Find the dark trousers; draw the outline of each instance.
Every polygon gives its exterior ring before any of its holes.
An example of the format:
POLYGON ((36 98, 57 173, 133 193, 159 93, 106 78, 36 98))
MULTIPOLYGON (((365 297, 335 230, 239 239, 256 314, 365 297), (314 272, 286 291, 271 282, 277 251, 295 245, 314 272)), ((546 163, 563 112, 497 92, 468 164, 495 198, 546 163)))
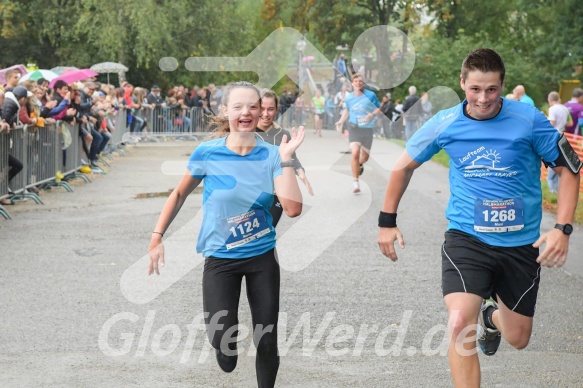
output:
POLYGON ((23 165, 21 161, 10 154, 8 156, 8 167, 9 165, 8 181, 12 180, 23 168, 23 165))
POLYGON ((208 257, 205 262, 203 278, 203 298, 204 310, 209 316, 205 319, 209 341, 213 347, 228 355, 233 355, 236 348, 236 343, 238 320, 238 311, 242 279, 245 278, 248 299, 251 310, 253 325, 253 341, 257 350, 256 369, 258 387, 274 387, 279 365, 279 359, 277 343, 277 327, 279 308, 280 276, 280 269, 275 257, 275 250, 273 249, 265 253, 248 259, 225 259, 208 257))

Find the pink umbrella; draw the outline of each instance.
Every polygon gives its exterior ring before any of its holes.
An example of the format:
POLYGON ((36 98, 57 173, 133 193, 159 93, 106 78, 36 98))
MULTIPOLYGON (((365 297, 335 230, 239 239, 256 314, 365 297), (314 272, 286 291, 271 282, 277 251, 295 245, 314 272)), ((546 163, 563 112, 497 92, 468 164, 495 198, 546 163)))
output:
POLYGON ((55 78, 50 82, 49 87, 53 87, 55 83, 59 80, 63 80, 69 84, 91 78, 96 77, 98 73, 89 69, 79 69, 77 70, 73 70, 69 71, 55 78))

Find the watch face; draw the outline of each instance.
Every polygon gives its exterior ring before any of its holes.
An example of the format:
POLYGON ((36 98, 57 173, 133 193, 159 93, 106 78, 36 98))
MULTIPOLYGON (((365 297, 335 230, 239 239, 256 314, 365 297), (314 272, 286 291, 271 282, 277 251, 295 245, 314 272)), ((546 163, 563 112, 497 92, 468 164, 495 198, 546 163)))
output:
POLYGON ((568 224, 566 224, 563 229, 563 233, 567 235, 569 235, 573 232, 573 228, 572 225, 568 224))

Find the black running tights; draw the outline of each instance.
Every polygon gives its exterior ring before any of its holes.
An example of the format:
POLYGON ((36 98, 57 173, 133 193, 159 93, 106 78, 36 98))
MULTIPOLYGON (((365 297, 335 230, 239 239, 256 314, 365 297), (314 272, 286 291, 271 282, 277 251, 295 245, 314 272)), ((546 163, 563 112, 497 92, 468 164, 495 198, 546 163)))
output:
POLYGON ((209 315, 205 318, 209 341, 213 347, 227 354, 236 348, 235 338, 237 337, 238 311, 242 280, 245 276, 248 301, 250 306, 253 324, 253 338, 254 344, 257 349, 256 368, 258 387, 262 388, 274 386, 279 365, 279 359, 277 343, 277 327, 279 307, 280 279, 280 269, 275 256, 275 250, 271 250, 261 255, 246 259, 225 259, 208 257, 205 262, 203 278, 203 298, 204 310, 209 315))

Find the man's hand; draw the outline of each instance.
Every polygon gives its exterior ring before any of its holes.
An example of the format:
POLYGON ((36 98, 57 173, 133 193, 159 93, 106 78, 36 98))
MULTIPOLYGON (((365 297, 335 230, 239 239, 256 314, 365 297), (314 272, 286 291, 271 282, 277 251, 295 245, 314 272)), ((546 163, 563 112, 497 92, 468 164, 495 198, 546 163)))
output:
POLYGON ((378 240, 378 244, 381 251, 384 255, 394 261, 398 260, 394 245, 394 241, 398 241, 400 247, 403 249, 405 248, 404 238, 401 232, 397 227, 391 228, 386 228, 382 227, 379 229, 378 240))
POLYGON ((10 130, 10 125, 8 123, 4 122, 0 122, 0 133, 8 133, 10 130))
POLYGON ((544 243, 546 243, 546 247, 539 255, 536 261, 543 266, 548 267, 560 267, 564 265, 567 259, 569 239, 569 236, 565 235, 561 230, 553 229, 552 230, 542 235, 533 245, 534 248, 539 248, 544 243))

